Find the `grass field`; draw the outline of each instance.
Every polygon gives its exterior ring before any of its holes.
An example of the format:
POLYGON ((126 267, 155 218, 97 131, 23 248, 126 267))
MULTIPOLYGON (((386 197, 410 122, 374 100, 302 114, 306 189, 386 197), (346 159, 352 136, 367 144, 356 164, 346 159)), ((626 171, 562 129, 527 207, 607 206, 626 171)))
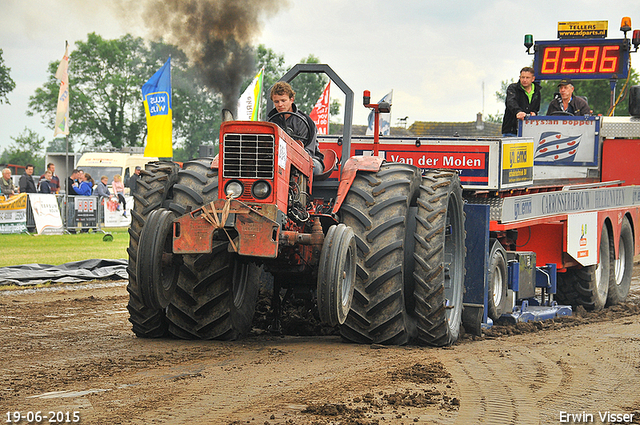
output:
POLYGON ((109 242, 102 241, 104 234, 100 232, 94 233, 85 233, 62 235, 39 235, 33 236, 25 234, 9 235, 0 235, 0 243, 3 247, 3 252, 0 256, 0 267, 37 263, 41 264, 58 265, 70 262, 91 259, 124 259, 128 258, 126 250, 129 243, 129 236, 127 228, 116 228, 108 230, 113 236, 113 241, 109 242))

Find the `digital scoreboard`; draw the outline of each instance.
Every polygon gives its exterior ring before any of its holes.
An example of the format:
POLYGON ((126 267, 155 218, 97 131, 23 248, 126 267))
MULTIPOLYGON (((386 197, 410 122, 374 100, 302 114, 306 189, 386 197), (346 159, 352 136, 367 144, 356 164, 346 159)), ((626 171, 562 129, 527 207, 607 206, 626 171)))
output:
POLYGON ((580 79, 626 79, 629 71, 629 62, 630 44, 628 39, 564 39, 549 41, 536 41, 535 45, 534 68, 537 79, 550 80, 567 78, 580 79))

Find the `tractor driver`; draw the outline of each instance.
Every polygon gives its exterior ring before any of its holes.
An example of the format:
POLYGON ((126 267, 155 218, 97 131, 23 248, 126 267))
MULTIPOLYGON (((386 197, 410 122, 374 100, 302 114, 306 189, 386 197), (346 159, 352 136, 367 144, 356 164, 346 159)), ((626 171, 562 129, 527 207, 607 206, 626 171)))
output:
POLYGON ((294 102, 295 98, 295 92, 289 84, 281 81, 276 83, 272 88, 270 92, 270 97, 275 107, 268 113, 269 121, 274 122, 295 139, 303 141, 305 150, 309 153, 313 160, 314 166, 314 175, 321 174, 324 170, 323 162, 324 156, 319 150, 319 148, 316 134, 317 132, 315 124, 307 114, 300 112, 294 102), (293 112, 291 114, 274 115, 284 112, 293 112), (308 126, 303 122, 304 118, 307 122, 308 126))

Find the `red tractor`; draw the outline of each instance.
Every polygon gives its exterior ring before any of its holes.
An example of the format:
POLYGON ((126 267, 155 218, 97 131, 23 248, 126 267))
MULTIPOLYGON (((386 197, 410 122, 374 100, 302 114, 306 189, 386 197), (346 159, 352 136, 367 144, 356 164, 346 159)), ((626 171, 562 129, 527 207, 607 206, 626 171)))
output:
MULTIPOLYGON (((271 122, 226 121, 220 127, 219 156, 188 161, 182 167, 169 161, 148 164, 138 185, 130 228, 128 306, 134 333, 140 337, 171 336, 188 339, 237 339, 250 332, 261 278, 267 272, 273 276, 273 300, 276 328, 280 313, 281 289, 291 296, 315 299, 320 319, 328 325, 338 326, 344 339, 359 343, 404 344, 410 341, 440 346, 454 343, 461 327, 464 284, 465 235, 462 190, 456 171, 430 170, 423 176, 420 169, 411 165, 385 162, 380 156, 350 156, 350 132, 343 135, 341 162, 335 151, 325 150, 325 174, 314 177, 312 160, 301 143, 271 122)), ((354 94, 327 65, 299 64, 283 80, 302 72, 325 72, 346 94, 345 129, 350 125, 354 94)))

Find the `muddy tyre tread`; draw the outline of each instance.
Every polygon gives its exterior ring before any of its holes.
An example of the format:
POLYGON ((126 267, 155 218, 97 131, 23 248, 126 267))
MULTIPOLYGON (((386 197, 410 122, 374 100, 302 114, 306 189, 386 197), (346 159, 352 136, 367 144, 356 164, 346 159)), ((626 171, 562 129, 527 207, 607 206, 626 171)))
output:
POLYGON ((417 205, 414 257, 415 263, 413 275, 414 279, 414 295, 417 336, 417 342, 435 346, 450 345, 458 339, 462 317, 462 295, 464 291, 465 257, 466 253, 462 191, 458 175, 448 170, 430 170, 423 178, 417 205), (446 295, 446 279, 450 280, 449 284, 454 287, 453 294, 446 295), (454 298, 449 300, 454 306, 447 315, 447 297, 454 298), (447 227, 453 228, 451 234, 447 235, 447 227), (454 252, 446 252, 447 246, 454 252), (445 258, 453 254, 454 259, 445 258), (447 245, 446 238, 451 238, 447 245), (448 211, 452 207, 456 211, 448 211), (448 214, 451 222, 447 222, 448 214))
POLYGON ((345 322, 341 327, 341 336, 347 340, 358 343, 392 344, 397 345, 406 344, 414 333, 414 327, 406 309, 404 281, 404 250, 406 234, 406 223, 411 203, 414 202, 421 179, 419 170, 411 166, 394 163, 384 163, 377 173, 367 172, 358 172, 341 208, 342 222, 353 229, 356 239, 357 252, 356 281, 351 310, 345 322))
MULTIPOLYGON (((241 263, 237 255, 228 252, 228 241, 214 241, 213 252, 208 254, 184 255, 182 266, 179 273, 176 290, 166 312, 170 335, 183 339, 204 339, 235 340, 247 334, 250 330, 258 294, 258 280, 262 269, 254 265, 241 263), (239 306, 234 303, 233 281, 234 272, 243 271, 247 277, 239 306)), ((173 196, 169 209, 180 215, 186 213, 189 209, 193 210, 218 199, 218 171, 210 168, 212 158, 200 158, 185 163, 179 173, 177 182, 173 187, 173 196)))
POLYGON ((169 195, 170 189, 177 177, 179 166, 175 163, 164 161, 156 161, 147 164, 141 173, 141 177, 138 181, 137 190, 133 195, 134 199, 134 205, 131 211, 132 220, 128 230, 130 237, 130 243, 127 251, 129 258, 127 269, 129 277, 127 288, 129 295, 129 301, 127 307, 130 316, 129 320, 132 324, 132 329, 136 336, 144 338, 159 338, 167 335, 167 326, 164 310, 151 308, 144 302, 136 274, 139 238, 148 216, 154 210, 160 208, 169 195))

